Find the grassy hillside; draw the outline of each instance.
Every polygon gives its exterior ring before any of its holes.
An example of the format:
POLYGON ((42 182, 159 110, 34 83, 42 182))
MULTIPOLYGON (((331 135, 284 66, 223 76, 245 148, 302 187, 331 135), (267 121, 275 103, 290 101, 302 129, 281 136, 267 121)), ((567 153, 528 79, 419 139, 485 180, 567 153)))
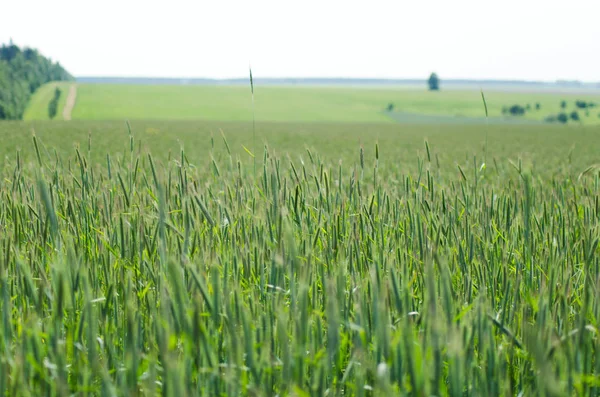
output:
MULTIPOLYGON (((255 89, 255 111, 257 120, 269 121, 320 122, 393 122, 382 111, 392 102, 398 112, 410 114, 457 116, 480 118, 485 116, 480 93, 476 91, 452 91, 430 92, 423 90, 322 87, 281 87, 266 86, 255 89)), ((249 87, 239 86, 196 86, 79 84, 73 119, 86 120, 160 119, 167 120, 221 120, 244 121, 252 120, 252 105, 249 87)), ((576 98, 600 102, 600 98, 583 95, 541 93, 489 92, 486 96, 491 117, 501 117, 502 106, 521 105, 540 103, 541 111, 532 110, 522 117, 531 120, 540 120, 559 111, 560 100, 566 99, 569 104, 568 112, 573 111, 576 98)), ((585 117, 585 112, 579 112, 583 123, 600 123, 600 107, 591 111, 589 117, 585 117)), ((43 111, 32 109, 29 114, 38 115, 43 111)), ((39 107, 39 103, 32 103, 32 107, 39 107)))
POLYGON ((54 95, 55 88, 60 88, 62 92, 59 100, 57 112, 55 120, 62 120, 63 116, 63 111, 69 91, 70 86, 74 83, 64 82, 51 82, 53 83, 48 83, 40 87, 32 96, 23 116, 24 120, 49 120, 48 111, 48 105, 54 95))
POLYGON ((0 393, 4 395, 335 396, 417 395, 421 396, 598 395, 600 368, 600 285, 599 281, 600 175, 597 165, 600 126, 468 126, 257 122, 256 151, 250 122, 132 121, 131 135, 123 122, 1 122, 0 213, 0 350, 0 393))

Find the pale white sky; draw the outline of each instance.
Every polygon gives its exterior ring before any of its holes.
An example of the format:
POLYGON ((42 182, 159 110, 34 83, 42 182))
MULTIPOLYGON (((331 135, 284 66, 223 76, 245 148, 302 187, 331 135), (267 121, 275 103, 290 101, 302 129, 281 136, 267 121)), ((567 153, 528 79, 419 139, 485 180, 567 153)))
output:
POLYGON ((600 82, 600 0, 368 0, 358 1, 304 0, 300 1, 270 0, 235 1, 231 0, 108 0, 98 1, 76 0, 3 0, 0 18, 0 42, 6 43, 12 37, 16 44, 30 46, 59 61, 75 76, 246 77, 249 61, 257 77, 355 77, 378 78, 424 78, 433 70, 443 78, 556 80, 561 78, 600 82))

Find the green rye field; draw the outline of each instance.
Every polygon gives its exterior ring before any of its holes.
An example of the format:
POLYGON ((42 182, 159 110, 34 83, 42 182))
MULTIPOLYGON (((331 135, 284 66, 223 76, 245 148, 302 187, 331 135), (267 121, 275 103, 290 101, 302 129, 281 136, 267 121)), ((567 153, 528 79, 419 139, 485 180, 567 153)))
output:
MULTIPOLYGON (((482 124, 486 121, 480 91, 446 91, 434 92, 397 88, 313 87, 308 86, 288 87, 266 86, 255 92, 255 115, 257 120, 287 122, 374 122, 415 121, 414 115, 431 115, 474 118, 482 124), (393 117, 383 112, 391 102, 398 113, 393 117)), ((121 120, 130 119, 251 121, 253 116, 253 109, 246 86, 209 86, 78 84, 76 104, 72 116, 73 120, 121 120)), ((575 100, 585 100, 600 103, 600 96, 558 93, 528 93, 491 91, 486 93, 490 117, 492 122, 502 118, 502 108, 518 104, 524 106, 531 105, 532 109, 523 116, 509 119, 532 121, 540 121, 549 115, 561 112, 560 103, 564 98, 568 104, 565 112, 570 113, 575 109, 575 100), (540 103, 540 110, 535 110, 535 103, 540 103)), ((26 114, 25 120, 35 120, 47 118, 47 99, 41 98, 46 91, 42 89, 34 98, 26 114)), ((600 107, 589 109, 589 116, 584 109, 579 111, 582 124, 600 124, 600 107)), ((441 122, 433 118, 428 123, 441 122)), ((58 113, 62 115, 62 106, 58 113)))
MULTIPOLYGON (((162 87, 146 87, 128 97, 110 94, 102 87, 80 86, 74 118, 131 118, 131 123, 105 121, 1 122, 0 233, 0 389, 4 395, 327 396, 416 395, 420 396, 593 395, 600 393, 600 350, 597 339, 600 314, 599 243, 600 235, 600 172, 598 155, 600 126, 416 125, 388 123, 376 110, 391 100, 379 92, 358 92, 366 99, 351 112, 338 89, 320 106, 313 89, 299 90, 307 96, 278 103, 275 89, 256 94, 257 130, 253 130, 247 90, 215 87, 213 95, 198 94, 199 88, 185 88, 186 99, 203 98, 203 104, 181 108, 182 96, 162 87), (156 121, 139 119, 146 117, 228 119, 233 121, 156 121), (163 89, 165 108, 137 101, 160 93, 163 89), (361 123, 332 123, 342 116, 361 123), (214 100, 220 89, 231 94, 222 99, 214 100), (289 122, 263 122, 278 117, 289 122)), ((440 106, 440 112, 455 112, 457 108, 440 106)), ((459 111, 472 108, 467 98, 459 111)))

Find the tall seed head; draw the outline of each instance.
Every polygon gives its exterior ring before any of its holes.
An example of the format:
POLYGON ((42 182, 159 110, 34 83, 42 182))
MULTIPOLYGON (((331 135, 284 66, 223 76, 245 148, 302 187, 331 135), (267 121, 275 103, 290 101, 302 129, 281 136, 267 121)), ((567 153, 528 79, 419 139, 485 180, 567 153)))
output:
POLYGON ((360 152, 360 163, 361 169, 364 169, 364 150, 362 146, 361 145, 360 152))

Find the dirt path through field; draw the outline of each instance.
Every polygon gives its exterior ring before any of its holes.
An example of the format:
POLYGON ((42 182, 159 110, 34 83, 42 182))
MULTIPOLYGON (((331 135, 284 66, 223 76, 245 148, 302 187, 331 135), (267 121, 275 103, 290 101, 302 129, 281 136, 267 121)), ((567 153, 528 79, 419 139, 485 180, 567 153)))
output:
POLYGON ((76 85, 71 85, 69 91, 64 109, 63 110, 63 119, 66 120, 71 120, 71 114, 75 105, 76 101, 77 91, 76 85))

